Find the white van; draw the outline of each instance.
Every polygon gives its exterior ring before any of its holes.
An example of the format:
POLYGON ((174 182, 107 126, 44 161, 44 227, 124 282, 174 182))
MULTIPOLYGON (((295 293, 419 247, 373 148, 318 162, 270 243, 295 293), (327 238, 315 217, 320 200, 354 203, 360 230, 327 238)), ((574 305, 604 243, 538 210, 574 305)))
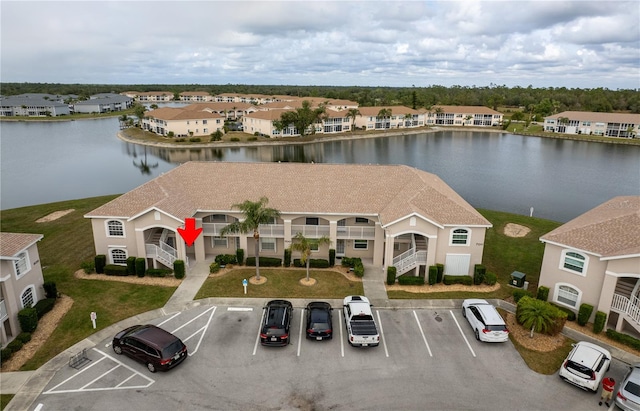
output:
POLYGON ((509 331, 503 319, 497 311, 495 307, 483 299, 465 299, 462 305, 462 315, 467 319, 473 330, 477 340, 487 342, 504 342, 508 341, 509 331))

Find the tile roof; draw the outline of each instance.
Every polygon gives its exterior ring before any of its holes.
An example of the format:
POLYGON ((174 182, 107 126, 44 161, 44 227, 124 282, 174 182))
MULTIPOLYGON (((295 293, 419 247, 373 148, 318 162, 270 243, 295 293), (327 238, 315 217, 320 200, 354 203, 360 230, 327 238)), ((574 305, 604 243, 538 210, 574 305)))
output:
POLYGON ((387 109, 391 110, 392 116, 395 116, 409 114, 419 114, 418 111, 405 106, 395 105, 397 106, 366 106, 358 108, 362 116, 377 116, 379 112, 383 109, 387 109))
POLYGON ((501 113, 485 106, 465 106, 443 105, 433 105, 430 111, 435 113, 436 108, 440 108, 443 113, 482 114, 487 114, 498 115, 503 113, 501 113))
POLYGON ((436 175, 403 165, 306 164, 302 163, 243 163, 221 162, 187 162, 135 189, 86 214, 85 217, 114 217, 129 218, 155 207, 181 220, 193 216, 198 211, 228 212, 234 210, 232 206, 247 200, 256 201, 263 196, 269 198, 269 206, 279 210, 283 213, 300 213, 308 215, 341 214, 378 216, 382 224, 386 225, 413 213, 418 214, 440 225, 467 225, 492 226, 486 219, 436 175))
POLYGON ((557 243, 605 257, 625 256, 629 255, 640 254, 640 196, 620 196, 612 199, 566 223, 541 237, 541 241, 557 243))
POLYGON ((0 232, 0 257, 12 257, 24 250, 43 238, 43 234, 14 233, 4 232, 0 232))
POLYGON ((220 114, 202 110, 190 109, 184 108, 165 107, 145 112, 145 116, 168 121, 173 120, 209 119, 222 118, 220 114))
POLYGON ((566 111, 550 116, 544 118, 549 119, 568 118, 569 120, 586 121, 608 123, 621 123, 640 124, 640 114, 624 113, 614 113, 594 112, 572 111, 566 111))

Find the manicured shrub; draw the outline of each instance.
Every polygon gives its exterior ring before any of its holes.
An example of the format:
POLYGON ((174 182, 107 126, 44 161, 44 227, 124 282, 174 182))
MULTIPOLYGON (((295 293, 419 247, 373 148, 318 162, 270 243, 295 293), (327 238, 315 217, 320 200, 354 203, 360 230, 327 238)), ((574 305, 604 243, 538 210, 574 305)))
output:
POLYGON ((209 272, 212 273, 216 273, 220 270, 220 266, 218 263, 214 262, 210 264, 209 268, 209 272))
POLYGON ((37 327, 38 319, 37 310, 33 307, 28 307, 23 309, 18 312, 18 318, 20 326, 22 331, 32 333, 37 327))
MULTIPOLYGON (((184 278, 186 273, 185 268, 185 264, 183 260, 178 259, 174 261, 173 265, 175 278, 179 279, 183 279, 184 278)), ((235 259, 235 256, 232 257, 235 259)))
POLYGON ((547 301, 548 299, 549 292, 549 288, 544 286, 540 286, 537 291, 537 293, 536 298, 543 301, 547 301))
POLYGON ((618 332, 613 329, 606 329, 606 335, 613 340, 619 342, 636 350, 640 350, 640 339, 635 338, 627 334, 622 333, 618 332))
POLYGON ((107 264, 104 268, 104 273, 109 276, 126 276, 128 275, 126 266, 117 265, 113 264, 107 264))
POLYGON ((596 311, 593 327, 593 331, 596 335, 597 334, 601 333, 604 328, 606 321, 607 316, 606 313, 600 311, 596 311))
POLYGON ((46 298, 37 302, 34 307, 35 308, 37 313, 38 319, 42 318, 47 312, 51 311, 54 306, 56 302, 56 298, 46 298))
POLYGON ((424 285, 425 281, 424 277, 419 276, 403 275, 397 278, 399 284, 402 285, 424 285))
POLYGON ((336 266, 335 265, 335 261, 336 251, 335 249, 329 249, 329 263, 330 267, 336 266))
POLYGON ((132 256, 131 256, 127 258, 126 262, 127 270, 127 274, 130 275, 136 275, 135 266, 136 257, 132 256))
POLYGON ((53 299, 57 298, 58 294, 56 283, 52 281, 46 281, 43 283, 43 287, 45 292, 45 297, 48 298, 53 298, 53 299))
POLYGON ((291 265, 291 260, 292 252, 290 248, 286 248, 284 251, 284 266, 286 267, 290 267, 291 265))
POLYGON ((17 338, 7 344, 7 348, 11 350, 12 353, 18 352, 23 346, 25 344, 17 338))
POLYGON ((428 267, 428 285, 432 285, 436 284, 437 280, 438 268, 434 265, 428 267))
POLYGON ((483 283, 486 272, 486 267, 480 264, 475 264, 474 267, 474 274, 473 281, 474 285, 479 285, 483 283))
POLYGON ((387 269, 387 283, 388 285, 392 285, 395 284, 396 280, 396 276, 397 270, 395 266, 389 266, 387 269))
POLYGON ((145 276, 164 278, 172 273, 172 271, 167 269, 162 269, 150 268, 145 272, 145 276))
POLYGON ((18 340, 25 344, 31 341, 32 335, 31 333, 26 332, 22 332, 16 336, 16 340, 18 340))
POLYGON ((594 308, 593 306, 589 304, 584 303, 580 305, 580 306, 578 314, 577 321, 579 325, 584 326, 586 325, 592 313, 594 308))
POLYGON ((137 276, 141 278, 144 277, 146 269, 146 262, 145 258, 140 257, 135 259, 135 272, 137 276))
POLYGON ((80 267, 86 274, 90 274, 94 272, 95 270, 95 262, 93 261, 87 261, 81 263, 80 267))
POLYGON ((575 321, 576 319, 576 313, 570 309, 566 307, 560 306, 553 303, 550 303, 559 309, 567 314, 567 320, 570 321, 575 321))
POLYGON ((443 283, 446 285, 459 284, 468 285, 472 285, 473 283, 473 278, 467 275, 444 275, 443 278, 443 283))
POLYGON ((349 267, 353 268, 354 266, 354 264, 355 258, 345 257, 343 257, 341 263, 342 266, 345 267, 349 267))
POLYGON ((0 351, 0 362, 4 363, 10 359, 13 353, 13 351, 9 348, 8 347, 1 350, 0 351))
POLYGON ((354 261, 354 267, 353 265, 354 270, 354 274, 358 277, 362 278, 364 275, 364 266, 361 259, 359 258, 355 258, 354 261))
POLYGON ((239 249, 236 250, 236 258, 237 264, 242 266, 244 263, 244 249, 239 248, 239 249))
POLYGON ((94 259, 96 273, 101 274, 105 273, 104 272, 104 268, 106 264, 106 255, 100 254, 101 255, 96 255, 94 259))
MULTIPOLYGON (((329 264, 328 260, 322 259, 309 259, 309 267, 312 268, 328 268, 329 264)), ((306 267, 306 263, 304 264, 302 263, 300 259, 294 259, 293 262, 294 267, 306 267)))
POLYGON ((440 283, 443 281, 444 271, 444 265, 440 263, 438 263, 437 265, 436 263, 437 270, 437 274, 436 283, 440 283))
POLYGON ((220 254, 215 257, 214 261, 218 263, 221 267, 224 266, 232 264, 236 264, 237 259, 235 255, 229 254, 220 254))
POLYGON ((529 297, 533 297, 533 296, 529 291, 521 289, 515 289, 513 292, 513 294, 514 300, 516 304, 520 301, 521 298, 525 296, 529 297))
POLYGON ((230 138, 230 141, 233 142, 239 142, 240 140, 240 139, 236 137, 234 137, 230 138))
POLYGON ((188 139, 190 140, 188 141, 193 142, 201 142, 201 139, 198 137, 192 137, 188 139))
MULTIPOLYGON (((260 267, 278 267, 282 266, 282 260, 281 258, 269 257, 264 257, 260 256, 259 263, 260 267)), ((246 265, 249 266, 255 266, 255 261, 256 261, 255 257, 248 257, 246 260, 246 265)))
POLYGON ((487 272, 485 275, 484 283, 490 286, 492 286, 496 284, 497 280, 497 276, 495 273, 491 272, 487 272))

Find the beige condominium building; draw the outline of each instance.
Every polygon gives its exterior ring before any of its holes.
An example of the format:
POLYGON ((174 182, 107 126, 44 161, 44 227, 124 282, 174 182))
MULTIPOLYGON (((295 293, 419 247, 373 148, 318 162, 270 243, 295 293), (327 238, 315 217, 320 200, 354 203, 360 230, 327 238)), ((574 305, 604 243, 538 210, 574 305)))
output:
POLYGON ((544 131, 556 132, 566 134, 575 134, 598 135, 610 137, 631 138, 637 137, 640 130, 640 114, 622 113, 604 113, 596 112, 566 111, 545 118, 544 127, 544 131))

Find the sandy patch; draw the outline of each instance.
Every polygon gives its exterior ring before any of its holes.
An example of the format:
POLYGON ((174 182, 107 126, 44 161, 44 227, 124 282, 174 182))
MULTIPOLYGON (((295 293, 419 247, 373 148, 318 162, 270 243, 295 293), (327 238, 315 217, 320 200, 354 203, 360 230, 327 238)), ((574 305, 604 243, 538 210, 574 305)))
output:
POLYGON ((123 276, 108 276, 104 274, 95 274, 97 273, 87 274, 82 269, 75 272, 74 275, 76 278, 88 280, 113 281, 131 283, 131 284, 148 285, 170 287, 178 287, 182 281, 173 277, 151 277, 123 276))
POLYGON ((313 278, 309 278, 308 282, 306 278, 306 277, 299 281, 301 285, 306 286, 312 286, 316 284, 317 280, 313 278))
POLYGON ((387 291, 404 291, 412 293, 433 293, 457 291, 465 291, 483 293, 487 293, 495 291, 500 288, 499 282, 492 286, 489 286, 485 284, 469 286, 460 284, 455 284, 447 285, 440 283, 439 284, 429 285, 401 285, 397 284, 391 285, 384 284, 387 291))
POLYGON ((261 275, 259 279, 255 276, 254 276, 249 279, 249 283, 253 284, 254 285, 261 285, 266 283, 267 282, 267 278, 265 276, 261 275))
POLYGON ((523 237, 527 235, 530 231, 530 229, 529 228, 518 224, 512 223, 508 223, 504 228, 504 234, 510 237, 523 237))
POLYGON ((36 219, 36 223, 43 223, 53 221, 58 219, 76 210, 74 209, 69 209, 67 210, 63 210, 54 212, 47 215, 37 220, 36 219))

